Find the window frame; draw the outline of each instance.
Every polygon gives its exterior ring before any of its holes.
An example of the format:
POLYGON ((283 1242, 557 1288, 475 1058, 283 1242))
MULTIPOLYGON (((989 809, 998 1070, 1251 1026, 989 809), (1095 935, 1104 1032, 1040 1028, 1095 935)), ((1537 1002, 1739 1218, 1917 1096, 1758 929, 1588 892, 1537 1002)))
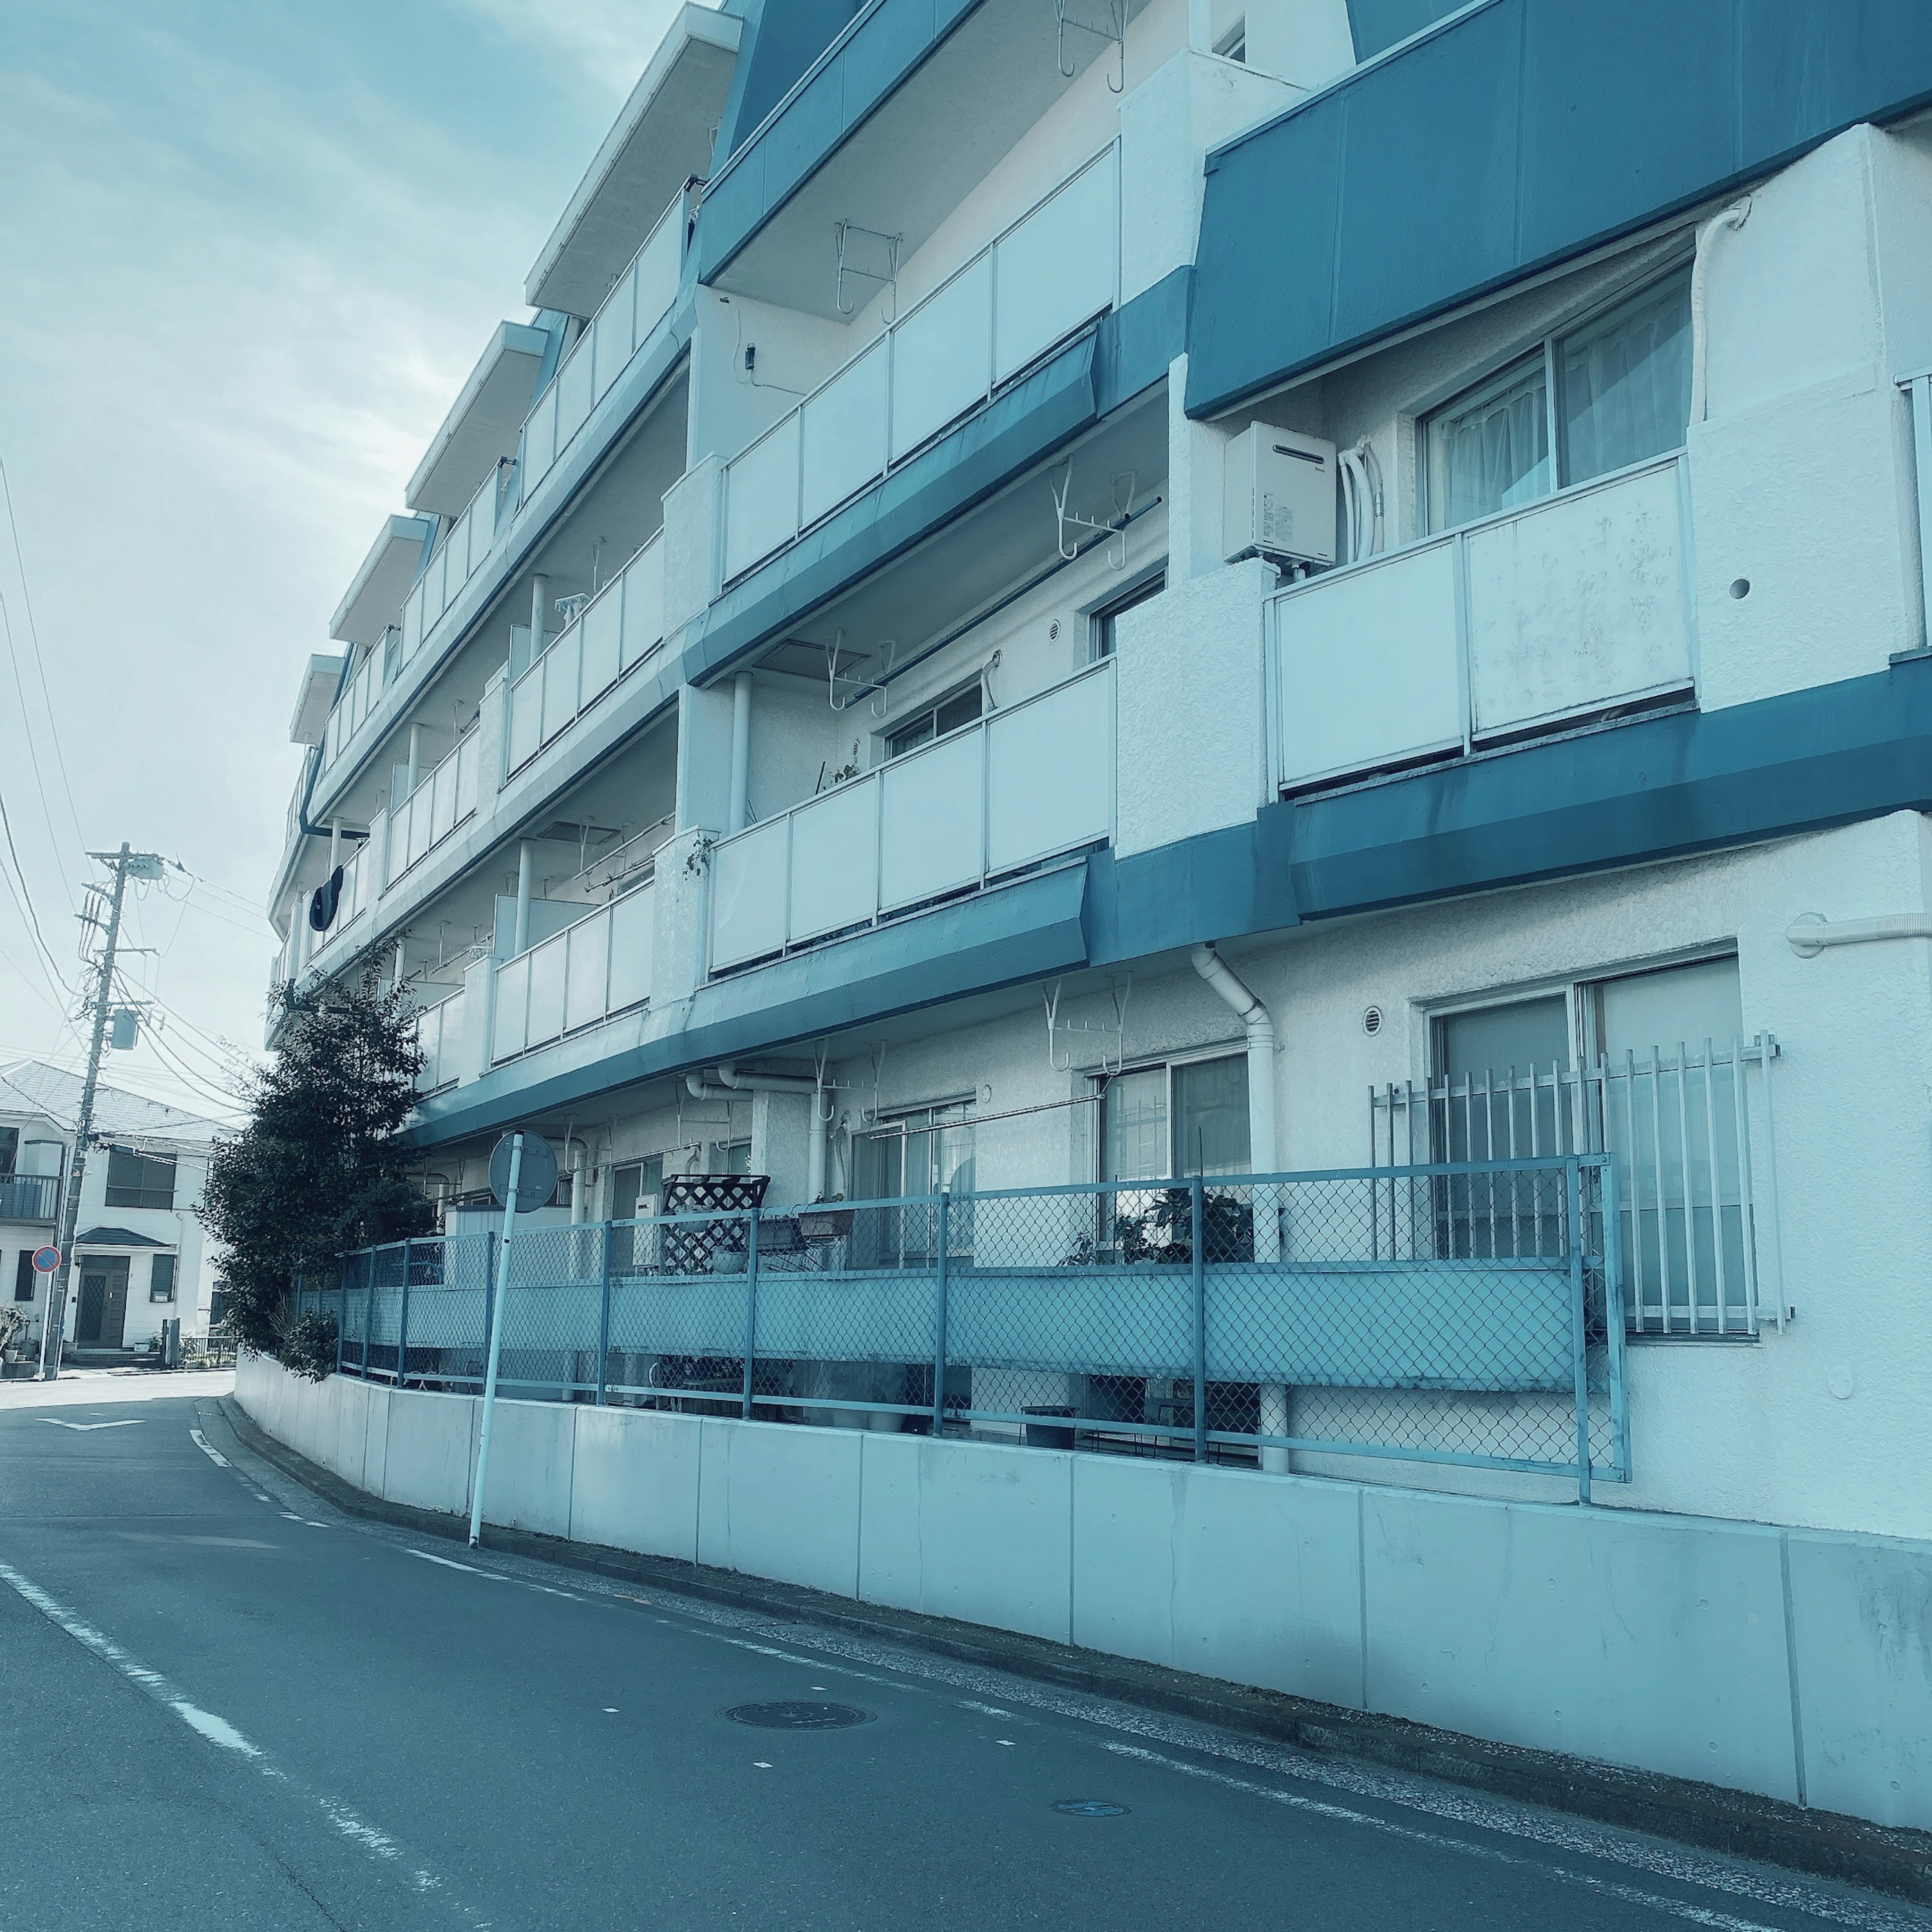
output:
POLYGON ((158 1251, 151 1256, 148 1299, 151 1304, 174 1304, 178 1301, 179 1277, 178 1255, 172 1251, 158 1251), (158 1291, 154 1276, 165 1263, 166 1270, 165 1292, 158 1291))
POLYGON ((878 734, 881 754, 878 764, 883 765, 894 762, 984 722, 989 709, 986 700, 983 669, 947 688, 882 728, 878 734), (940 731, 938 728, 938 713, 970 692, 977 692, 980 708, 974 718, 940 731), (902 749, 895 748, 897 740, 927 720, 934 726, 932 734, 902 749))
POLYGON ((25 1247, 18 1252, 12 1298, 14 1304, 21 1305, 31 1304, 38 1300, 40 1275, 32 1266, 34 1250, 25 1247))
MULTIPOLYGON (((1174 1076, 1178 1069, 1218 1060, 1246 1058, 1244 1042, 1226 1042, 1154 1057, 1122 1066, 1118 1072, 1091 1074, 1096 1110, 1093 1161, 1096 1184, 1126 1188, 1150 1188, 1185 1181, 1192 1177, 1177 1172, 1174 1140, 1175 1114, 1174 1076), (1164 1175, 1132 1180, 1119 1180, 1106 1174, 1108 1133, 1106 1114, 1107 1096, 1115 1081, 1158 1070, 1164 1072, 1168 1171, 1164 1175)), ((1227 1180, 1227 1175, 1206 1175, 1205 1180, 1227 1180)), ((1252 1148, 1248 1172, 1252 1172, 1252 1148)))
POLYGON ((1096 663, 1115 654, 1113 627, 1118 617, 1165 593, 1167 586, 1168 560, 1165 556, 1131 585, 1091 608, 1088 614, 1089 628, 1089 663, 1096 663))
MULTIPOLYGON (((1627 305, 1634 304, 1675 278, 1688 276, 1693 259, 1687 249, 1648 268, 1634 279, 1554 321, 1526 343, 1521 340, 1451 394, 1415 416, 1418 536, 1423 542, 1471 527, 1492 517, 1522 513, 1533 506, 1601 482, 1619 470, 1606 470, 1579 482, 1569 480, 1567 442, 1559 420, 1560 356, 1563 345, 1627 305), (1472 406, 1486 388, 1540 361, 1542 369, 1546 445, 1550 486, 1544 494, 1505 510, 1487 512, 1462 522, 1434 525, 1434 466, 1431 445, 1433 426, 1444 418, 1472 406)), ((1641 460, 1646 463, 1682 452, 1688 442, 1688 422, 1684 436, 1676 444, 1641 460)))
POLYGON ((174 1211, 179 1184, 179 1156, 176 1153, 154 1154, 110 1142, 107 1174, 104 1185, 104 1206, 148 1211, 174 1211), (117 1157, 157 1167, 165 1164, 168 1172, 168 1185, 164 1194, 159 1187, 118 1184, 114 1180, 114 1166, 117 1157))

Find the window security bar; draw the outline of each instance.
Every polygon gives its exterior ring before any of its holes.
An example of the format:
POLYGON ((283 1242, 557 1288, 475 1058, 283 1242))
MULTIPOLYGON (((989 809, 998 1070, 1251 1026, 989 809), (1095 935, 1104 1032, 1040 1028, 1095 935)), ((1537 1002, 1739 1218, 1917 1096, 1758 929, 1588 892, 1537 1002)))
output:
MULTIPOLYGON (((1607 1154, 1617 1166, 1623 1291, 1630 1333, 1648 1335, 1754 1336, 1767 1324, 1783 1330, 1786 1317, 1776 1182, 1772 1066, 1780 1051, 1772 1035, 1718 1045, 1710 1040, 1570 1070, 1557 1065, 1466 1078, 1390 1084, 1371 1089, 1371 1161, 1393 1168, 1422 1161, 1480 1162, 1575 1154, 1607 1154)), ((1535 1207, 1472 1184, 1439 1205, 1442 1238, 1461 1244, 1451 1250, 1505 1256, 1534 1238, 1535 1207)), ((1398 1253, 1417 1232, 1390 1221, 1380 1237, 1398 1253)))

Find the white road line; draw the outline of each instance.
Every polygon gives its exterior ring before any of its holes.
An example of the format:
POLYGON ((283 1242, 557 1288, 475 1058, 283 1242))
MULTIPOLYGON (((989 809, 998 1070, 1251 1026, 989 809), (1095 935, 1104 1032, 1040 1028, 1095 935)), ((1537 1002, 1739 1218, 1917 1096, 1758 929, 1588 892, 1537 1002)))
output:
POLYGON ((1367 1827, 1388 1835, 1510 1867, 1727 1932, 1777 1932, 1762 1922, 1745 1919, 1622 1883, 1545 1863, 1495 1847, 1486 1846, 1226 1774, 1124 1743, 1106 1742, 1101 1747, 1111 1753, 1328 1819, 1367 1827))
POLYGON ((500 1573, 487 1570, 412 1548, 407 1548, 405 1553, 443 1568, 488 1578, 492 1580, 512 1581, 512 1578, 500 1573))
POLYGON ((190 1430, 190 1438, 197 1448, 217 1466, 225 1468, 232 1466, 228 1459, 210 1444, 199 1428, 190 1430))
MULTIPOLYGON (((299 1790, 286 1774, 274 1767, 264 1752, 226 1720, 191 1702, 164 1675, 140 1664, 118 1644, 7 1564, 0 1562, 0 1582, 4 1582, 46 1619, 161 1704, 208 1742, 254 1763, 265 1775, 292 1790, 299 1790)), ((402 1847, 335 1801, 320 1794, 308 1794, 336 1832, 372 1856, 390 1862, 401 1859, 402 1847)), ((411 1886, 418 1892, 441 1889, 441 1880, 427 1868, 418 1868, 408 1876, 411 1886)), ((475 1923, 483 1923, 460 1906, 475 1923)))
POLYGON ((142 1418, 128 1418, 101 1423, 86 1424, 71 1422, 54 1418, 43 1416, 35 1419, 46 1424, 82 1432, 130 1426, 140 1426, 142 1418))
MULTIPOLYGON (((1862 1932, 1927 1932, 1924 1913, 1816 1882, 1569 1815, 1548 1812, 1428 1779, 1316 1754, 966 1664, 812 1626, 778 1624, 754 1614, 691 1598, 679 1604, 676 1618, 658 1614, 652 1620, 741 1648, 768 1649, 727 1630, 769 1634, 815 1654, 814 1667, 872 1682, 892 1684, 874 1670, 895 1672, 901 1688, 920 1689, 920 1681, 1084 1723, 1438 1819, 1624 1868, 1653 1878, 1728 1894, 1758 1906, 1796 1912, 1862 1932)), ((586 1588, 608 1597, 640 1601, 597 1579, 586 1578, 586 1588)))

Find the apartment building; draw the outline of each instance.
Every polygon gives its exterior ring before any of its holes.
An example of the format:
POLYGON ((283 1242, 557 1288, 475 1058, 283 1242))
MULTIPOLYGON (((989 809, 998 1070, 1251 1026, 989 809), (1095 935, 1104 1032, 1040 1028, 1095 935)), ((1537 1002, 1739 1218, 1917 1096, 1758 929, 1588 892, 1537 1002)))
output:
POLYGON ((1016 1268, 1083 1293, 1088 1346, 987 1347, 980 1405, 952 1402, 948 1361, 843 1336, 779 1390, 819 1420, 1024 1433, 1030 1414, 1110 1423, 1130 1447, 1193 1436, 1230 1460, 1532 1500, 1575 1494, 1576 1460, 1599 1504, 1891 1534, 1932 1535, 1932 1492, 1896 1474, 1929 1446, 1925 1404, 1932 802, 1932 26, 1898 8, 1639 8, 1602 0, 745 0, 674 22, 376 538, 300 681, 291 736, 306 748, 272 899, 279 980, 370 970, 411 989, 427 1061, 413 1138, 440 1198, 476 1198, 506 1126, 541 1128, 565 1163, 554 1223, 646 1216, 676 1176, 764 1174, 777 1206, 971 1198, 948 1234, 903 1207, 862 1245, 833 1217, 843 1273, 1016 1268), (1171 1204, 1201 1176, 1232 1210, 1245 1281, 1323 1297, 1330 1342, 1221 1358, 1204 1314, 1185 1347, 1102 1338, 1150 1243, 1184 1260, 1171 1204), (1599 1188, 1593 1298, 1549 1331, 1557 1366, 1506 1371, 1496 1318, 1456 1312, 1424 1261, 1486 1259, 1492 1298, 1562 1216, 1537 1189, 1574 1156, 1599 1188))
MULTIPOLYGON (((166 1322, 179 1321, 184 1336, 207 1334, 215 1288, 209 1245, 196 1210, 218 1124, 104 1084, 96 1091, 93 1147, 83 1174, 64 1340, 70 1355, 109 1361, 145 1350, 166 1322)), ((26 1319, 14 1348, 23 1360, 38 1360, 51 1277, 32 1268, 35 1250, 58 1243, 82 1084, 80 1076, 36 1060, 0 1065, 0 1294, 26 1319)))

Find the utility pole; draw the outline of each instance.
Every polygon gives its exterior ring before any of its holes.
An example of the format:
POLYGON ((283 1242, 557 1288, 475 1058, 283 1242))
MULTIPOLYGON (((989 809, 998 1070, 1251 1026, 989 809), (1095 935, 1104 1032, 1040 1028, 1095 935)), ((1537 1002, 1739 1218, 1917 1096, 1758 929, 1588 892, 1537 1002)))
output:
POLYGON ((118 853, 89 853, 88 856, 112 868, 113 880, 110 914, 94 998, 91 1044, 59 1230, 60 1261, 53 1281, 41 1336, 40 1378, 50 1382, 58 1378, 70 1276, 101 1060, 110 1007, 126 885, 129 879, 160 878, 163 862, 158 854, 133 853, 125 841, 118 853))

